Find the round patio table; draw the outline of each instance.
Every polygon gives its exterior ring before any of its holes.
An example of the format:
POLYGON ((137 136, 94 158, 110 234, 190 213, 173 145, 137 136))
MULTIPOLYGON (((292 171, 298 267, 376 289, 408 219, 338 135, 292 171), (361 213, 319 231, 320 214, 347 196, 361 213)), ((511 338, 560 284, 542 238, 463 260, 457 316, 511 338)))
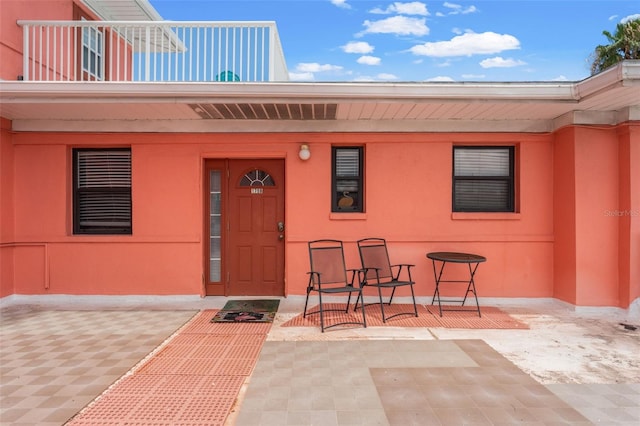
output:
POLYGON ((425 256, 432 260, 435 282, 436 286, 432 300, 432 306, 437 299, 440 314, 441 318, 443 311, 465 311, 467 309, 453 308, 446 304, 447 308, 443 309, 441 302, 460 303, 462 308, 466 303, 469 293, 472 293, 475 299, 478 315, 481 318, 481 313, 476 290, 474 278, 475 274, 480 263, 486 262, 486 258, 480 255, 467 253, 455 252, 430 252, 425 256), (440 283, 467 283, 467 289, 463 299, 442 299, 440 295, 440 283), (448 280, 442 279, 443 272, 447 263, 467 264, 469 272, 469 279, 461 280, 448 280), (437 264, 440 265, 438 269, 437 264))

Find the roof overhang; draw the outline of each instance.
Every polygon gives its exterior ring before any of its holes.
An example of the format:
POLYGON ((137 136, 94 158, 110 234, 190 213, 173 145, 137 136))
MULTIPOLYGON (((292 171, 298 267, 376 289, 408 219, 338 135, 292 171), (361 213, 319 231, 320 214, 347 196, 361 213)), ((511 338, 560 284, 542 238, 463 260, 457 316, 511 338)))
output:
POLYGON ((148 0, 82 0, 87 6, 103 20, 108 21, 162 21, 163 19, 148 0))
POLYGON ((640 61, 625 61, 602 73, 579 82, 473 82, 371 83, 339 82, 327 83, 275 82, 253 83, 239 82, 190 83, 130 82, 0 82, 0 107, 2 116, 13 121, 13 129, 19 131, 98 131, 237 132, 276 131, 280 132, 371 131, 485 132, 490 131, 515 132, 548 132, 569 124, 617 125, 621 122, 640 120, 640 61))
MULTIPOLYGON (((148 0, 82 0, 85 5, 92 11, 103 21, 125 21, 130 22, 163 21, 162 17, 150 3, 148 0)), ((180 51, 185 51, 186 49, 183 42, 179 39, 175 33, 170 30, 163 28, 159 34, 153 33, 149 36, 151 45, 158 49, 158 45, 180 51)), ((125 33, 124 37, 128 38, 132 46, 144 46, 144 34, 143 39, 140 43, 133 43, 125 33)))

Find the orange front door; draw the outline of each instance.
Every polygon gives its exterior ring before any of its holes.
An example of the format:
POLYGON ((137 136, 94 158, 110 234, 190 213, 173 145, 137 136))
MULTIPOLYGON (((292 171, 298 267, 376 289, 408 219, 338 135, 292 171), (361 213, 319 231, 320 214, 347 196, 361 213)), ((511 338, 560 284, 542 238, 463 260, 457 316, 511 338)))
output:
POLYGON ((206 232, 210 243, 206 244, 205 267, 207 275, 206 291, 207 295, 233 295, 278 296, 284 295, 284 160, 218 160, 206 162, 207 213, 206 232))

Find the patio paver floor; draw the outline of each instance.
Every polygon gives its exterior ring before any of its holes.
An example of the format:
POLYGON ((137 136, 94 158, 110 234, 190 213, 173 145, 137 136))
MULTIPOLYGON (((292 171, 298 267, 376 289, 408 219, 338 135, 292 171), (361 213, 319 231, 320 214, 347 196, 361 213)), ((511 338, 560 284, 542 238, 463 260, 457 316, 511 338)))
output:
MULTIPOLYGON (((282 299, 280 312, 266 338, 256 365, 240 391, 226 424, 338 424, 503 424, 586 424, 633 425, 640 423, 640 335, 631 331, 605 333, 592 327, 615 326, 620 319, 607 315, 575 315, 559 305, 503 308, 529 324, 533 330, 464 330, 379 327, 339 330, 323 333, 311 327, 279 327, 300 311, 300 298, 282 299), (310 396, 299 391, 309 389, 309 380, 318 384, 310 396), (366 345, 377 348, 362 363, 366 345), (601 346, 607 348, 616 364, 604 358, 601 346), (274 382, 267 393, 260 392, 268 381, 274 382), (309 353, 316 353, 316 363, 310 366, 309 353), (337 359, 353 367, 346 369, 337 359), (513 340, 521 339, 519 350, 513 340), (448 406, 455 400, 456 408, 448 406)), ((199 311, 223 307, 226 298, 208 298, 190 303, 141 301, 128 307, 109 302, 78 304, 76 300, 36 305, 3 301, 0 334, 0 423, 15 425, 63 425, 108 388, 127 380, 150 359, 149 354, 182 357, 185 353, 166 344, 178 329, 200 335, 204 324, 189 322, 199 311)), ((202 372, 193 366, 188 385, 193 393, 202 388, 202 372)), ((131 395, 150 396, 133 382, 126 391, 131 394, 118 403, 131 409, 131 395)), ((148 373, 144 379, 154 382, 155 389, 175 390, 178 381, 169 384, 148 373)), ((152 411, 171 410, 170 404, 148 406, 152 411)), ((190 424, 211 424, 210 419, 195 420, 190 424)), ((197 413, 198 402, 192 399, 190 409, 197 413)), ((162 413, 156 412, 156 424, 162 424, 162 413)))

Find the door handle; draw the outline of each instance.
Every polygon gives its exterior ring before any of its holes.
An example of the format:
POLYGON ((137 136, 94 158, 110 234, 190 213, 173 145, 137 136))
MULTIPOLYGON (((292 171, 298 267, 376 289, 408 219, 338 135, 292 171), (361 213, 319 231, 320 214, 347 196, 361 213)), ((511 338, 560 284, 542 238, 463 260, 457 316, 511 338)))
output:
POLYGON ((279 222, 278 221, 277 226, 279 232, 283 232, 284 230, 284 224, 283 222, 279 222))

